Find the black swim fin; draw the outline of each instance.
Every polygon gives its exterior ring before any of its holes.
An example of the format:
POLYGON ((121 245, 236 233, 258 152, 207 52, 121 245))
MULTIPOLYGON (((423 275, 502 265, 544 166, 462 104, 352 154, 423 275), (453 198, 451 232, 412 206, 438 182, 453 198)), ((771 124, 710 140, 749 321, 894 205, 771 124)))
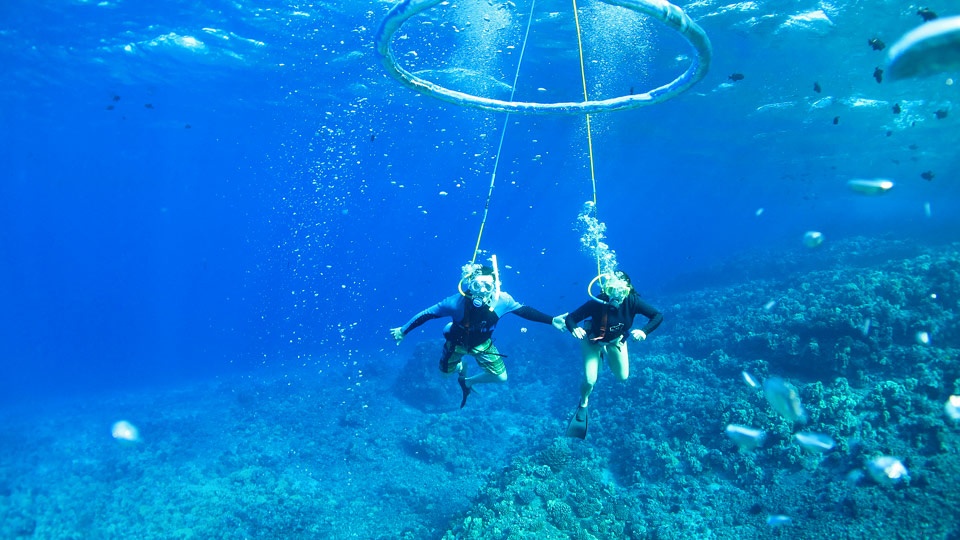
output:
POLYGON ((462 399, 460 407, 462 409, 465 405, 468 397, 472 391, 467 385, 465 381, 465 377, 462 372, 458 378, 458 382, 461 388, 462 392, 462 399))
POLYGON ((588 408, 578 406, 568 426, 566 433, 566 437, 585 439, 588 429, 589 417, 588 408))

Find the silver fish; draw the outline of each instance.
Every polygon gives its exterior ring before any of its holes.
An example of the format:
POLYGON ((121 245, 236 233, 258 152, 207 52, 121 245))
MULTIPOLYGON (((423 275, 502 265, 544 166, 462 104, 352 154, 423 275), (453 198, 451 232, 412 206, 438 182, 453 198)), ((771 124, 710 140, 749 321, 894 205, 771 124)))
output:
POLYGON ((822 233, 818 231, 809 231, 804 234, 803 239, 803 244, 807 247, 812 249, 820 246, 824 242, 824 237, 822 233))
POLYGON ((882 455, 872 459, 867 462, 867 470, 873 479, 879 483, 896 483, 904 479, 909 480, 909 474, 907 469, 899 459, 890 456, 882 455))
POLYGON ((786 419, 792 422, 806 423, 806 413, 802 405, 797 388, 778 377, 772 377, 767 379, 763 383, 764 395, 774 410, 786 419))
POLYGON ((890 179, 854 179, 848 181, 848 187, 852 190, 859 193, 867 195, 879 195, 887 192, 894 187, 894 183, 890 179))
POLYGON ((730 424, 726 427, 725 432, 741 449, 750 450, 758 447, 762 445, 765 439, 766 435, 764 431, 740 425, 730 424))
POLYGON ((836 445, 835 441, 830 437, 824 434, 807 432, 799 432, 794 435, 795 440, 807 451, 813 453, 827 453, 834 449, 836 445))
POLYGON ((956 421, 960 421, 960 395, 951 395, 948 399, 944 406, 945 412, 950 419, 956 421))
POLYGON ((792 523, 792 519, 789 516, 778 514, 768 516, 767 520, 767 524, 772 528, 776 528, 782 526, 790 525, 792 523))

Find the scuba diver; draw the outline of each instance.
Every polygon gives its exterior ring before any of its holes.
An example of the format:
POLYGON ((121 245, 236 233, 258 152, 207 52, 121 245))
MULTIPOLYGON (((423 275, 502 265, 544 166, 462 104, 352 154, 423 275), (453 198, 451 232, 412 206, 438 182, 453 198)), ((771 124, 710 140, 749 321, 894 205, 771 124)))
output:
POLYGON ((508 379, 502 355, 493 343, 492 334, 499 319, 507 313, 513 313, 526 320, 552 325, 559 330, 565 330, 562 317, 552 317, 531 307, 522 305, 501 288, 495 255, 492 259, 493 267, 470 262, 462 267, 462 277, 458 285, 459 292, 420 312, 402 326, 390 330, 398 345, 409 332, 429 320, 449 316, 453 321, 445 326, 443 333, 446 340, 440 357, 439 368, 445 374, 458 373, 458 381, 462 391, 461 409, 465 405, 474 385, 485 383, 503 383, 508 379), (466 369, 462 361, 463 355, 472 355, 482 369, 480 373, 471 377, 466 377, 466 369))
POLYGON ((565 317, 565 326, 581 343, 584 365, 584 378, 581 385, 579 405, 570 422, 567 433, 569 437, 585 438, 588 425, 588 401, 597 379, 601 358, 605 357, 615 377, 622 381, 629 377, 629 359, 627 347, 627 333, 636 341, 642 341, 661 324, 663 317, 657 309, 644 301, 632 286, 628 275, 620 270, 596 276, 588 288, 591 299, 565 317), (648 323, 641 329, 630 329, 637 314, 647 317, 648 323), (594 282, 599 282, 602 293, 595 297, 589 291, 594 282), (582 327, 578 325, 581 321, 585 321, 582 327))

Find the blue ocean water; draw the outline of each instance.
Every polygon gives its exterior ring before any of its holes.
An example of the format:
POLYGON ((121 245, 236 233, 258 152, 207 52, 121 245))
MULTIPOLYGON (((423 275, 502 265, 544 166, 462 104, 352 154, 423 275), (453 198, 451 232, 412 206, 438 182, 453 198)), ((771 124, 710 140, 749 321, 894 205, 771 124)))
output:
MULTIPOLYGON (((501 322, 497 345, 509 352, 510 390, 490 389, 481 411, 456 411, 457 387, 435 371, 441 324, 429 323, 396 347, 387 330, 455 291, 461 265, 473 258, 495 165, 496 179, 481 240, 482 259, 496 253, 506 289, 522 302, 554 315, 583 303, 597 264, 581 247, 576 215, 594 195, 585 117, 506 115, 445 103, 407 88, 389 76, 376 52, 376 33, 392 3, 39 1, 7 0, 0 8, 0 57, 6 81, 0 89, 0 279, 1 405, 10 421, 0 484, 6 535, 43 538, 124 537, 121 521, 105 523, 103 516, 140 507, 142 537, 197 537, 511 537, 511 529, 483 529, 463 517, 495 523, 496 478, 523 476, 523 460, 556 448, 579 385, 579 352, 566 336, 514 317, 501 322), (52 518, 71 493, 36 487, 59 475, 107 486, 112 468, 155 491, 147 498, 132 486, 108 492, 88 517, 52 518), (198 463, 183 481, 191 493, 216 484, 218 497, 148 513, 179 488, 160 479, 198 463), (138 447, 118 449, 108 431, 121 418, 149 433, 138 447), (407 486, 415 476, 441 486, 449 505, 407 486), (243 491, 292 468, 269 494, 243 491), (322 513, 312 505, 352 507, 354 520, 322 513), (238 518, 212 525, 203 521, 229 507, 238 518), (189 519, 179 518, 190 504, 209 505, 189 519), (393 483, 382 480, 399 466, 408 476, 393 483), (366 464, 363 474, 330 455, 366 464), (378 509, 369 509, 370 485, 376 485, 378 509), (34 428, 42 439, 15 442, 34 428)), ((888 45, 923 21, 914 6, 877 2, 680 3, 712 41, 714 56, 708 75, 684 95, 655 106, 590 117, 598 216, 607 226, 607 241, 643 296, 665 312, 666 321, 649 361, 683 390, 665 408, 727 372, 687 373, 662 358, 681 352, 677 340, 707 335, 733 305, 709 300, 723 286, 736 306, 754 289, 753 305, 788 297, 800 285, 771 286, 789 272, 911 275, 889 261, 955 253, 960 223, 955 72, 905 82, 875 79, 887 53, 867 44, 876 37, 888 45), (896 187, 882 197, 866 197, 847 188, 854 178, 890 178, 896 187), (825 246, 809 251, 801 242, 806 231, 822 231, 825 246)), ((571 4, 553 1, 529 2, 471 2, 443 3, 404 25, 393 43, 401 64, 460 91, 504 98, 518 68, 516 100, 580 100, 583 91, 571 4)), ((597 99, 643 91, 675 78, 689 62, 690 47, 656 22, 599 1, 579 5, 589 93, 597 99)), ((615 453, 641 447, 657 430, 629 436, 630 393, 606 405, 619 411, 572 452, 619 493, 602 504, 643 498, 649 488, 615 453)), ((956 388, 955 282, 946 277, 913 296, 941 293, 941 312, 892 331, 897 347, 932 320, 943 329, 934 339, 940 385, 924 385, 923 398, 941 404, 956 388)), ((764 374, 802 375, 795 362, 733 353, 731 331, 694 357, 724 366, 762 361, 764 374)), ((513 534, 651 538, 649 530, 572 527, 557 509, 540 530, 512 524, 513 534)), ((858 372, 865 392, 894 375, 843 366, 796 382, 827 387, 858 372)), ((735 531, 705 517, 692 537, 726 537, 735 531)), ((956 505, 931 524, 939 537, 957 533, 956 505)), ((562 504, 531 485, 516 500, 562 504)), ((724 425, 703 425, 682 440, 716 437, 724 425)), ((678 494, 663 514, 691 520, 678 494)), ((927 7, 945 17, 957 7, 941 1, 927 7)), ((913 494, 874 487, 886 501, 913 494)), ((758 474, 753 463, 717 475, 758 474)), ((794 472, 816 468, 792 453, 794 472)), ((795 506, 794 527, 814 511, 795 506)), ((565 481, 537 471, 543 486, 565 481)), ((648 381, 640 355, 634 376, 648 381)), ((900 373, 900 379, 925 380, 920 373, 900 373)), ((608 372, 605 392, 617 393, 608 372)), ((761 519, 756 535, 771 534, 761 519)))

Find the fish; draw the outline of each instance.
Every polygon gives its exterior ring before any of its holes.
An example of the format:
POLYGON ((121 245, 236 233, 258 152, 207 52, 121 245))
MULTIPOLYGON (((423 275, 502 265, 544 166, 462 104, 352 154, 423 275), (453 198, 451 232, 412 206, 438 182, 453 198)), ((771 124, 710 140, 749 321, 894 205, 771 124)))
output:
POLYGON ((794 435, 795 439, 802 448, 809 452, 823 454, 832 451, 836 446, 835 441, 830 437, 824 434, 808 432, 799 432, 794 435))
POLYGON ((945 412, 950 419, 954 421, 960 421, 960 395, 951 395, 948 399, 944 406, 945 412))
POLYGON ((947 117, 948 115, 948 110, 944 109, 940 109, 934 112, 937 119, 942 119, 947 117))
POLYGON ((887 192, 894 187, 893 181, 886 179, 852 179, 847 182, 848 187, 855 192, 867 195, 879 195, 887 192))
POLYGON ((920 177, 928 181, 931 181, 935 176, 934 172, 928 170, 920 174, 920 177))
POLYGON ((139 440, 139 429, 131 423, 125 420, 121 420, 113 424, 111 431, 113 438, 121 441, 136 442, 139 440))
POLYGON ((849 471, 845 477, 846 481, 851 485, 857 485, 863 478, 866 474, 860 469, 854 469, 849 471))
POLYGON ((739 73, 734 73, 728 76, 728 78, 734 82, 740 81, 744 79, 745 77, 743 74, 739 73))
POLYGON ((745 383, 752 388, 756 388, 760 386, 759 382, 749 373, 743 370, 741 374, 745 383))
POLYGON ((899 104, 898 103, 893 105, 892 110, 894 114, 900 114, 902 110, 899 104))
POLYGON ((839 116, 837 116, 833 118, 833 123, 834 125, 838 125, 839 121, 839 116))
POLYGON ((774 410, 788 421, 795 422, 805 423, 807 416, 800 399, 799 393, 796 388, 779 377, 771 377, 764 381, 763 386, 764 394, 768 402, 774 410))
POLYGON ((772 528, 776 528, 782 526, 789 525, 792 523, 792 519, 788 516, 779 514, 768 516, 767 520, 767 524, 772 528))
POLYGON ((815 248, 821 245, 824 239, 823 234, 817 231, 809 231, 804 234, 803 243, 806 247, 811 248, 815 248))
POLYGON ((878 51, 883 50, 886 46, 884 42, 878 38, 870 38, 867 43, 871 46, 873 50, 878 51))
POLYGON ((878 84, 882 83, 883 77, 883 71, 884 70, 879 67, 875 67, 875 69, 873 73, 873 77, 876 81, 878 84))
POLYGON ((919 8, 916 14, 920 16, 923 20, 925 22, 932 20, 939 18, 938 17, 937 13, 926 7, 922 7, 924 8, 919 8))
POLYGON ((728 424, 725 429, 725 433, 729 437, 743 450, 751 450, 762 445, 766 437, 765 431, 752 428, 745 426, 733 424, 728 424))
POLYGON ((891 456, 881 455, 868 461, 866 467, 868 472, 875 481, 882 484, 889 483, 897 483, 903 480, 909 480, 909 474, 907 469, 899 459, 891 456))
POLYGON ((822 89, 818 82, 814 82, 813 88, 814 92, 819 93, 821 93, 822 89))

